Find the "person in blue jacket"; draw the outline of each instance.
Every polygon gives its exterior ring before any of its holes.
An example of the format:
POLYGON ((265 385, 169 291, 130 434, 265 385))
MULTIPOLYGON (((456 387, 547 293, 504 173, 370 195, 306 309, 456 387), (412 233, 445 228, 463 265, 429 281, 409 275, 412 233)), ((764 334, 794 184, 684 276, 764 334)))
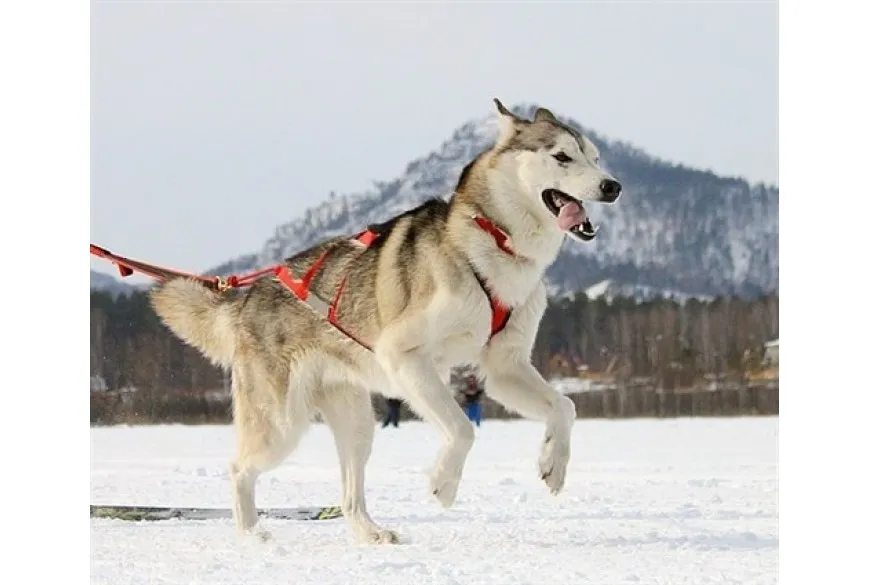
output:
POLYGON ((480 385, 475 376, 470 375, 466 377, 462 390, 463 402, 463 408, 469 419, 479 427, 482 416, 482 406, 480 402, 483 393, 483 389, 480 385))

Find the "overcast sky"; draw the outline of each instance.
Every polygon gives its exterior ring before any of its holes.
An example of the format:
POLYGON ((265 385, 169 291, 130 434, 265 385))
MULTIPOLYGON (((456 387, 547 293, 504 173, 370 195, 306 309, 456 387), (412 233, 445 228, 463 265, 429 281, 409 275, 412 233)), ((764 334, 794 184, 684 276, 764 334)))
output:
MULTIPOLYGON (((258 251, 275 227, 325 199, 330 191, 355 192, 400 175, 409 161, 432 151, 465 121, 490 114, 495 96, 507 103, 537 102, 611 137, 624 140, 668 160, 767 183, 777 183, 778 32, 776 4, 605 3, 601 4, 557 3, 394 4, 390 3, 288 4, 249 2, 159 2, 115 3, 95 1, 91 5, 92 172, 91 241, 124 255, 191 271, 203 271, 240 254, 258 251)), ((111 265, 92 260, 92 268, 112 273, 111 265)))

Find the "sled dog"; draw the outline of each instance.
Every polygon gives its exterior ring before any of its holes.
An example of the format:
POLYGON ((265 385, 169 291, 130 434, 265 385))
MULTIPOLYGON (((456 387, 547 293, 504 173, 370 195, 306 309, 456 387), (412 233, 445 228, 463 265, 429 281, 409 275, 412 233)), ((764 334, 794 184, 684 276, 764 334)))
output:
POLYGON ((243 292, 213 290, 192 279, 174 278, 151 290, 153 307, 167 328, 216 364, 231 371, 234 424, 238 443, 237 455, 230 466, 236 526, 243 532, 261 533, 254 499, 257 476, 277 466, 294 450, 317 413, 333 434, 340 462, 343 516, 357 541, 373 543, 399 543, 397 533, 376 523, 369 515, 364 494, 365 474, 375 428, 370 392, 403 399, 424 420, 436 426, 443 438, 428 481, 431 494, 444 508, 454 504, 467 456, 475 437, 474 429, 446 383, 454 365, 475 364, 486 381, 487 396, 522 416, 545 423, 538 466, 540 477, 553 495, 563 490, 571 449, 571 433, 576 414, 573 402, 549 386, 529 360, 546 301, 544 274, 566 239, 585 242, 595 238, 596 228, 587 214, 587 204, 612 203, 621 195, 621 184, 599 166, 599 151, 587 137, 564 124, 545 108, 537 109, 532 120, 520 118, 495 99, 499 129, 495 144, 466 165, 449 199, 434 199, 359 234, 328 239, 283 261, 292 279, 263 278, 243 292))

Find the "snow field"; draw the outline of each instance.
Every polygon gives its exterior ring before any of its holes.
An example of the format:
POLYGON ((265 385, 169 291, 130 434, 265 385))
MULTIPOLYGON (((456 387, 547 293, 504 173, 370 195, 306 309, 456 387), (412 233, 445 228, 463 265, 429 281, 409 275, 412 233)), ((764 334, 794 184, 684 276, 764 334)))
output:
MULTIPOLYGON (((442 510, 427 493, 427 473, 440 443, 434 427, 410 421, 398 428, 378 429, 367 477, 368 508, 374 520, 399 532, 409 543, 396 546, 357 545, 342 521, 263 521, 275 539, 266 543, 238 537, 231 520, 130 523, 114 520, 91 520, 91 582, 99 584, 368 584, 521 584, 630 583, 635 584, 776 583, 778 558, 778 418, 743 418, 603 421, 578 420, 574 427, 572 459, 564 492, 552 498, 536 474, 536 462, 544 425, 525 421, 484 421, 470 455, 455 507, 442 510)), ((234 452, 234 430, 223 426, 94 427, 91 431, 91 504, 230 507, 228 464, 234 452)), ((294 454, 279 468, 260 477, 257 487, 258 507, 338 504, 339 470, 331 435, 325 426, 315 425, 294 454)))

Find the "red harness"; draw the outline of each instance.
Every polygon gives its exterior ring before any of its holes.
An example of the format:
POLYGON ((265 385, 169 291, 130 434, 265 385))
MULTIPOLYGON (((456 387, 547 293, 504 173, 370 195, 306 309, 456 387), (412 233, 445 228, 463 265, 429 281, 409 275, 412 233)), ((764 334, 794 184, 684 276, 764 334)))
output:
MULTIPOLYGON (((474 274, 485 293, 489 301, 492 313, 491 330, 490 339, 505 328, 511 315, 511 309, 491 293, 484 280, 472 266, 474 274)), ((473 218, 478 225, 492 236, 496 243, 497 247, 512 257, 516 255, 510 245, 509 236, 502 230, 485 217, 476 214, 473 218)))
MULTIPOLYGON (((331 302, 327 302, 311 292, 310 288, 314 278, 321 269, 329 253, 329 249, 320 255, 300 279, 294 278, 287 266, 283 264, 271 267, 242 276, 231 276, 225 279, 216 276, 210 277, 203 277, 160 267, 116 255, 91 243, 89 253, 107 260, 118 266, 121 276, 126 277, 138 271, 160 281, 178 277, 198 280, 210 288, 223 292, 231 288, 241 288, 249 286, 261 278, 271 275, 279 281, 296 296, 327 319, 330 324, 365 348, 371 350, 369 346, 341 326, 337 317, 341 299, 347 280, 346 276, 341 282, 331 302)), ((511 315, 511 309, 491 293, 484 280, 472 266, 476 278, 487 297, 491 308, 492 314, 490 339, 505 328, 511 315)), ((483 216, 473 216, 476 223, 485 231, 491 235, 500 249, 511 256, 515 255, 509 244, 509 238, 507 234, 483 216)), ((380 236, 376 231, 366 230, 352 238, 367 249, 380 236)))

